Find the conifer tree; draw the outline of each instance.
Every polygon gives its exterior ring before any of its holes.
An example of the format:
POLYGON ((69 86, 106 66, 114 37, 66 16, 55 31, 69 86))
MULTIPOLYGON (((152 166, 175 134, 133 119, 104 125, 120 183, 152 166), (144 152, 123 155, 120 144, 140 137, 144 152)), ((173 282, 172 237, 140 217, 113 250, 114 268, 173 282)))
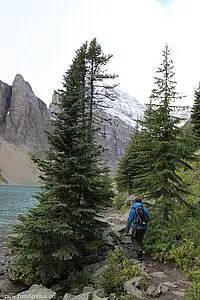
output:
POLYGON ((12 272, 14 277, 28 284, 39 282, 47 285, 66 275, 84 261, 84 257, 99 247, 103 241, 102 234, 105 225, 99 218, 99 212, 109 204, 112 194, 106 173, 100 164, 100 157, 101 151, 95 140, 95 130, 91 124, 90 113, 88 109, 90 103, 86 95, 86 72, 88 72, 86 61, 88 50, 87 42, 78 50, 71 66, 64 76, 63 88, 58 91, 59 99, 59 111, 54 122, 52 132, 48 134, 49 148, 43 159, 35 159, 42 174, 43 185, 42 190, 38 196, 39 204, 30 210, 28 214, 22 217, 20 223, 16 225, 14 231, 15 235, 10 243, 14 254, 14 260, 12 264, 12 272))
MULTIPOLYGON (((121 192, 126 192, 130 194, 135 192, 133 179, 136 175, 141 174, 142 174, 142 165, 138 166, 137 158, 139 154, 140 156, 141 154, 141 147, 146 144, 142 143, 141 144, 142 134, 144 134, 140 132, 136 129, 137 130, 134 130, 132 135, 131 140, 125 151, 124 155, 119 163, 118 171, 116 176, 115 179, 117 186, 118 190, 121 192)), ((141 163, 145 163, 144 157, 142 162, 142 160, 141 159, 141 163)))
POLYGON ((104 120, 99 114, 98 108, 100 107, 103 108, 108 107, 104 102, 104 98, 108 98, 113 101, 115 100, 115 96, 112 91, 118 84, 112 84, 111 82, 119 76, 115 74, 108 74, 106 67, 113 55, 109 54, 110 55, 105 55, 102 50, 101 45, 97 41, 95 37, 90 43, 88 47, 86 62, 87 68, 86 79, 86 83, 87 97, 89 105, 90 118, 91 124, 95 122, 95 123, 99 124, 103 121, 108 121, 108 119, 104 120))
POLYGON ((141 171, 137 171, 131 177, 132 188, 139 193, 145 193, 157 200, 160 206, 162 212, 165 219, 168 219, 169 214, 173 207, 174 201, 185 202, 185 197, 189 192, 186 185, 180 177, 178 173, 181 168, 191 168, 191 166, 187 163, 195 158, 188 147, 186 145, 184 135, 180 127, 177 126, 182 119, 172 116, 171 112, 175 107, 171 104, 175 99, 180 98, 176 91, 176 83, 174 80, 174 66, 170 56, 170 49, 166 44, 163 54, 163 61, 159 67, 155 79, 155 87, 150 98, 150 103, 147 107, 145 114, 144 120, 140 121, 141 129, 142 134, 137 137, 137 143, 140 144, 139 149, 132 143, 133 147, 129 146, 129 149, 136 154, 135 159, 131 161, 133 168, 141 168, 141 171))
POLYGON ((199 84, 197 88, 194 93, 194 97, 195 97, 191 115, 191 121, 193 125, 193 132, 198 139, 200 139, 200 81, 199 84))

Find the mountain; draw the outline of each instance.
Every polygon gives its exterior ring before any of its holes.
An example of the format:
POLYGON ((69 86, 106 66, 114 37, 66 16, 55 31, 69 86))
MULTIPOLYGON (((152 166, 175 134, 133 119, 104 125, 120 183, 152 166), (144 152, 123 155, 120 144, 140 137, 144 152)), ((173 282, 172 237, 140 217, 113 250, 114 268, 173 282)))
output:
POLYGON ((12 87, 0 81, 0 130, 2 135, 5 140, 17 146, 23 146, 29 150, 38 152, 43 151, 46 145, 47 141, 45 131, 48 127, 50 120, 49 111, 45 103, 37 97, 35 96, 29 83, 25 81, 21 75, 16 75, 12 87))
MULTIPOLYGON (((98 115, 101 116, 102 120, 109 120, 107 121, 103 121, 98 127, 100 133, 97 138, 99 143, 102 145, 105 150, 103 154, 104 159, 111 170, 111 172, 115 172, 119 161, 122 156, 127 145, 130 140, 132 130, 136 123, 135 120, 142 117, 144 108, 137 100, 121 90, 115 89, 113 92, 113 97, 116 101, 112 101, 106 97, 103 108, 99 107, 98 110, 98 115)), ((59 109, 56 104, 60 101, 58 97, 55 93, 52 98, 52 102, 49 108, 52 118, 54 118, 53 113, 59 109)))
POLYGON ((144 106, 139 103, 136 99, 132 97, 128 94, 118 89, 114 89, 113 92, 115 100, 116 101, 112 101, 106 97, 105 101, 105 105, 109 106, 103 109, 105 113, 113 118, 117 118, 119 119, 128 125, 132 127, 134 127, 137 119, 141 119, 143 117, 144 111, 144 106))
MULTIPOLYGON (((29 154, 32 152, 42 153, 47 146, 47 139, 45 131, 51 128, 50 120, 54 117, 53 113, 57 108, 58 97, 55 93, 52 98, 52 102, 48 108, 44 102, 35 95, 29 83, 25 81, 23 77, 17 74, 11 87, 0 80, 0 153, 1 157, 0 164, 0 181, 2 177, 5 182, 12 183, 34 183, 38 182, 38 175, 37 171, 30 161, 29 154), (13 167, 8 167, 8 162, 5 149, 9 151, 13 167), (15 163, 15 158, 18 163, 15 163), (2 163, 7 160, 7 163, 2 163)), ((98 114, 104 119, 109 119, 109 122, 103 121, 99 126, 100 133, 97 138, 102 145, 104 149, 103 157, 108 166, 110 167, 112 172, 116 171, 118 163, 123 154, 132 134, 132 130, 136 123, 136 120, 142 118, 145 108, 134 98, 119 89, 113 90, 115 101, 106 98, 104 107, 98 109, 98 114)), ((189 108, 186 112, 182 110, 174 114, 183 115, 188 119, 190 112, 189 108)))

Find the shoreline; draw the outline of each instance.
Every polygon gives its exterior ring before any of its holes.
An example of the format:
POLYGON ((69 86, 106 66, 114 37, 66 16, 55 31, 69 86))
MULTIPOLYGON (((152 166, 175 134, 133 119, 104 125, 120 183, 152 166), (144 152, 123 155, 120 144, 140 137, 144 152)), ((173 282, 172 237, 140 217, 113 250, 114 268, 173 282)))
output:
POLYGON ((3 299, 14 295, 24 290, 24 286, 14 283, 9 279, 8 272, 8 268, 11 258, 11 252, 8 246, 9 239, 12 235, 12 229, 9 225, 8 227, 3 226, 5 227, 0 227, 0 299, 3 299))
POLYGON ((18 186, 23 187, 21 186, 28 187, 40 187, 43 185, 41 183, 39 184, 40 183, 36 184, 31 184, 23 183, 25 184, 17 183, 4 183, 0 182, 0 186, 18 186))

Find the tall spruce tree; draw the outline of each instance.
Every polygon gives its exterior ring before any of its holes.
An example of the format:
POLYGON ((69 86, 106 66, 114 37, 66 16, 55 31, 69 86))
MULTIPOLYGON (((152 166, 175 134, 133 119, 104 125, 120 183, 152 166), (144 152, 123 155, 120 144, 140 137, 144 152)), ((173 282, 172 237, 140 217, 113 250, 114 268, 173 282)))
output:
POLYGON ((170 49, 166 44, 163 54, 163 61, 159 67, 155 79, 155 87, 150 98, 150 103, 147 107, 144 120, 140 122, 142 134, 137 137, 137 143, 140 144, 139 148, 132 143, 133 147, 129 146, 132 152, 137 153, 132 163, 134 169, 137 167, 142 170, 132 175, 132 187, 134 192, 147 194, 157 200, 158 203, 165 219, 168 219, 169 214, 173 207, 175 201, 185 202, 185 197, 189 192, 185 183, 179 175, 180 168, 191 168, 189 161, 196 159, 187 146, 185 142, 184 134, 181 128, 177 126, 182 119, 172 116, 171 112, 175 107, 171 104, 175 99, 180 98, 176 91, 176 83, 174 80, 174 66, 170 56, 170 49))
POLYGON ((199 141, 200 139, 200 81, 199 84, 197 88, 194 92, 194 102, 191 115, 191 121, 193 125, 193 132, 198 139, 199 141))
POLYGON ((88 108, 90 104, 86 92, 86 72, 88 76, 87 62, 88 48, 87 42, 78 50, 71 66, 64 76, 63 89, 58 91, 60 101, 59 106, 59 111, 54 122, 52 132, 48 134, 49 144, 49 149, 43 159, 35 159, 42 173, 43 187, 38 196, 39 204, 30 210, 28 214, 22 217, 20 222, 14 229, 15 236, 12 238, 11 245, 14 255, 14 260, 12 264, 12 271, 14 278, 29 284, 38 282, 48 284, 66 275, 84 261, 84 257, 99 247, 103 241, 102 234, 105 225, 99 218, 99 213, 110 201, 112 194, 107 178, 99 162, 101 151, 95 141, 95 131, 91 123, 90 112, 88 108))

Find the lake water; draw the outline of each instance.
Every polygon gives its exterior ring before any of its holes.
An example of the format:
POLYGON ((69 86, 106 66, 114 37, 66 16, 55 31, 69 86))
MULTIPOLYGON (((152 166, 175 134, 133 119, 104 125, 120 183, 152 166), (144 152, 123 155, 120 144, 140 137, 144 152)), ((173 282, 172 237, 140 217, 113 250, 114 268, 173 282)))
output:
POLYGON ((17 222, 17 219, 19 215, 24 214, 32 207, 37 203, 37 199, 33 197, 35 196, 40 189, 40 187, 36 186, 11 185, 0 185, 0 230, 8 228, 13 224, 17 222))

